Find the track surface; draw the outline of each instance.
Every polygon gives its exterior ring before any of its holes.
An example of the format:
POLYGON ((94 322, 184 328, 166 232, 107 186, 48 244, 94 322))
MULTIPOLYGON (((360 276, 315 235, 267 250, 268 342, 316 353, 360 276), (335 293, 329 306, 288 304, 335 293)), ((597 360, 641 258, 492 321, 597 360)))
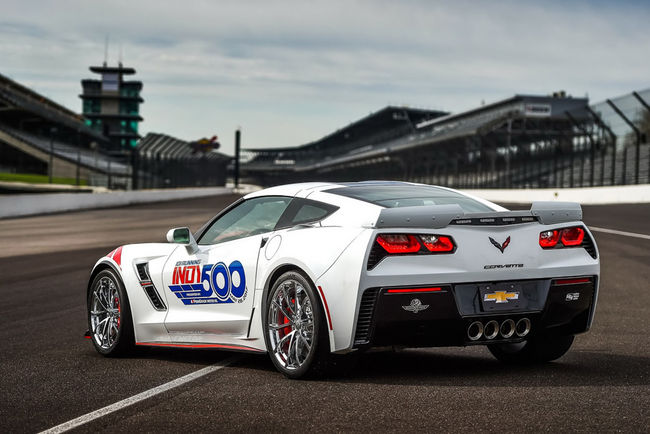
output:
MULTIPOLYGON (((238 355, 235 364, 82 426, 77 431, 295 431, 402 431, 418 429, 432 431, 607 431, 646 432, 650 423, 650 289, 650 241, 595 232, 601 253, 602 284, 595 324, 591 332, 578 337, 571 351, 557 362, 537 367, 513 368, 498 364, 483 347, 388 351, 365 354, 349 374, 321 381, 289 381, 276 372, 267 356, 238 355)), ((98 257, 126 242, 161 241, 170 227, 188 225, 194 230, 236 197, 220 197, 0 221, 0 432, 33 432, 46 429, 182 376, 233 355, 227 352, 191 350, 148 350, 127 358, 109 359, 99 356, 82 334, 86 329, 84 290, 90 269, 98 257)), ((584 207, 585 223, 599 227, 650 234, 650 205, 584 207)))

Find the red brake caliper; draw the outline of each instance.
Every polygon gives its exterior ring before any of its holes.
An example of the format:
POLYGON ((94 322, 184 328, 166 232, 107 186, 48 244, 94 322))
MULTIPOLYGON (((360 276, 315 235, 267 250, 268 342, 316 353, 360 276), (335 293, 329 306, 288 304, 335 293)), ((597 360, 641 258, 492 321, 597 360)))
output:
POLYGON ((120 313, 120 315, 117 320, 118 331, 120 327, 121 315, 121 307, 119 301, 119 300, 116 296, 115 301, 114 299, 116 306, 117 304, 118 313, 120 313))

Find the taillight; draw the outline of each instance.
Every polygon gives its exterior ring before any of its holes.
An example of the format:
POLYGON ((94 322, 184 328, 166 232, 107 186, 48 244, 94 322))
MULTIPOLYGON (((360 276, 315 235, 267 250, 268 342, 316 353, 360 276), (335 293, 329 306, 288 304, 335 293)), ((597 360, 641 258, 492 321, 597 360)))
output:
POLYGON ((377 243, 389 254, 398 254, 419 253, 423 254, 440 253, 453 253, 456 247, 452 238, 448 236, 429 234, 379 234, 376 239, 377 243))
POLYGON ((539 243, 542 248, 547 249, 558 247, 577 247, 582 245, 586 233, 582 227, 572 227, 553 230, 542 231, 539 236, 539 243))
POLYGON ((582 244, 584 237, 584 229, 577 227, 562 229, 561 241, 563 245, 568 246, 578 246, 582 244))
POLYGON ((421 239, 425 247, 431 252, 450 252, 454 250, 454 244, 452 240, 446 236, 432 235, 420 235, 420 239, 421 239))
POLYGON ((392 234, 382 234, 377 237, 377 241, 387 252, 392 254, 405 253, 413 253, 418 252, 421 248, 421 246, 417 239, 414 235, 392 234))

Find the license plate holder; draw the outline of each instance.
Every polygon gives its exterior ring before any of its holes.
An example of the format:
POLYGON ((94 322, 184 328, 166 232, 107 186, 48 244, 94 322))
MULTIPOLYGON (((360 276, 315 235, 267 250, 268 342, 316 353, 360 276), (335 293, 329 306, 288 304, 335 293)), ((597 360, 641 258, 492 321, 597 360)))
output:
POLYGON ((484 312, 525 310, 528 305, 527 299, 522 289, 522 285, 518 283, 501 282, 494 284, 484 284, 478 285, 481 304, 484 312))

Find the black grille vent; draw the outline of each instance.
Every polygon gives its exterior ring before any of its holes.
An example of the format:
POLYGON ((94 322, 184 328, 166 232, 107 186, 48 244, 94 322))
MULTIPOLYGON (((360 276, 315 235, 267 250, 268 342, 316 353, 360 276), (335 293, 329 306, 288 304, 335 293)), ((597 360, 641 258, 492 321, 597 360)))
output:
POLYGON ((375 241, 370 251, 367 266, 367 270, 371 270, 386 256, 386 252, 384 248, 375 241))
POLYGON ((585 231, 585 234, 582 245, 588 253, 593 259, 597 259, 597 253, 595 245, 593 240, 589 234, 585 231))
POLYGON ((140 263, 136 265, 137 270, 140 281, 150 281, 150 277, 149 277, 147 267, 148 263, 140 263))
POLYGON ((373 315, 378 293, 380 288, 373 288, 365 291, 362 297, 360 305, 355 336, 354 345, 363 345, 369 343, 371 327, 373 319, 373 315))
POLYGON ((148 285, 143 287, 146 293, 155 309, 160 310, 166 310, 166 306, 161 299, 157 291, 153 285, 148 285))

